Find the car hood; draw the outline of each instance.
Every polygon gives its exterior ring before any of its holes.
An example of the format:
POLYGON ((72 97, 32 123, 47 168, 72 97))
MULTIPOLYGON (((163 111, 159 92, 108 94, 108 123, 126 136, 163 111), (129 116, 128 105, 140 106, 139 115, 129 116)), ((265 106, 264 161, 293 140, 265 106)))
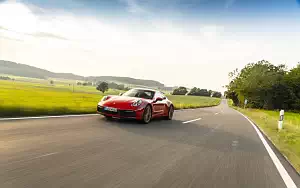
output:
POLYGON ((135 101, 140 99, 144 102, 143 103, 148 101, 149 103, 149 100, 134 97, 120 96, 111 96, 108 100, 100 102, 99 104, 103 106, 110 107, 112 107, 120 109, 134 109, 137 107, 132 107, 131 104, 135 101))

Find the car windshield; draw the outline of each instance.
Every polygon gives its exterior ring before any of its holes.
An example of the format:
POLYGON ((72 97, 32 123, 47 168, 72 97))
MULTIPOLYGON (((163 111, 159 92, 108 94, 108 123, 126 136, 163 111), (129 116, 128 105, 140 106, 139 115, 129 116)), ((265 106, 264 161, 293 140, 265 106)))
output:
POLYGON ((153 99, 155 93, 154 91, 139 89, 133 89, 131 90, 130 90, 124 93, 122 96, 125 96, 134 97, 148 99, 153 99))

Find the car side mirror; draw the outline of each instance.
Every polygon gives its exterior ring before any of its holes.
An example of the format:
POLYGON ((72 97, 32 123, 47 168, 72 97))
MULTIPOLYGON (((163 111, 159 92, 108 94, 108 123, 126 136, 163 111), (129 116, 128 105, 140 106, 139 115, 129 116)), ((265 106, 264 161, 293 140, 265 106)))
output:
POLYGON ((160 97, 157 97, 155 101, 155 102, 160 101, 162 101, 164 99, 160 97))
POLYGON ((124 93, 119 93, 119 96, 122 96, 123 94, 124 93))

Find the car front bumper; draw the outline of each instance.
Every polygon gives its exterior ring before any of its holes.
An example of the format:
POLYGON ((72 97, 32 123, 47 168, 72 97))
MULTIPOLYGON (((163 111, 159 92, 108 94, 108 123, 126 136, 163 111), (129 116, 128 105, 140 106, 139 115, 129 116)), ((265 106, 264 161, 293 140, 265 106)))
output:
POLYGON ((104 111, 104 106, 97 105, 97 113, 101 114, 102 115, 115 118, 126 119, 135 119, 140 120, 142 119, 143 109, 135 110, 131 110, 117 109, 117 112, 113 112, 105 110, 104 111))

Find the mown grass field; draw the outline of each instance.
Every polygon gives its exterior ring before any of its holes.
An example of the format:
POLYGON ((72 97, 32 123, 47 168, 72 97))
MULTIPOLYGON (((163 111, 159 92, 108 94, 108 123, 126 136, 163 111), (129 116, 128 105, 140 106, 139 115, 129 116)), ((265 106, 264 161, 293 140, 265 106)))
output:
MULTIPOLYGON (((95 113, 97 103, 102 99, 103 94, 96 90, 95 87, 89 86, 74 86, 74 93, 73 90, 73 85, 60 83, 52 85, 48 83, 36 83, 16 81, 8 81, 0 80, 0 117, 14 117, 27 116, 50 115, 72 114, 95 113)), ((192 108, 210 106, 218 105, 221 99, 205 97, 185 96, 168 96, 168 98, 174 102, 176 109, 185 108, 192 108)), ((110 90, 104 94, 106 95, 110 94, 113 95, 117 95, 122 91, 118 90, 110 90)))
POLYGON ((209 97, 195 96, 185 96, 171 95, 167 95, 167 98, 172 101, 175 107, 175 109, 182 109, 193 108, 206 107, 219 105, 222 99, 209 97))
POLYGON ((282 130, 278 131, 277 127, 279 118, 279 111, 271 111, 255 109, 243 109, 234 107, 238 110, 244 114, 257 124, 260 128, 269 138, 276 146, 289 160, 300 174, 300 113, 285 112, 284 123, 282 130))

